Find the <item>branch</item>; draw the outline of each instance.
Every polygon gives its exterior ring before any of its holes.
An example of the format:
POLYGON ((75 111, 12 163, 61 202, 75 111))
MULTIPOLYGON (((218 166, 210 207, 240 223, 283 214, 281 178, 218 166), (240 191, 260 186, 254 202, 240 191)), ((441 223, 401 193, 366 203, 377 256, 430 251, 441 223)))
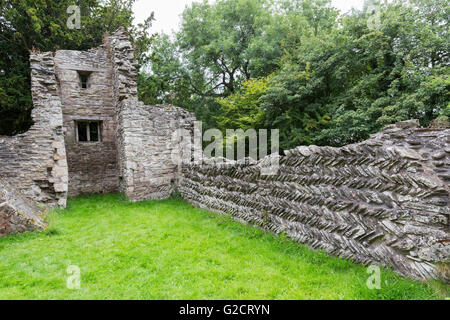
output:
POLYGON ((218 98, 222 97, 226 97, 227 95, 224 93, 219 94, 217 93, 211 92, 213 91, 222 85, 226 86, 226 83, 222 82, 217 85, 210 90, 210 91, 205 93, 200 90, 193 84, 191 79, 189 77, 189 83, 193 91, 197 94, 204 97, 214 97, 218 98))

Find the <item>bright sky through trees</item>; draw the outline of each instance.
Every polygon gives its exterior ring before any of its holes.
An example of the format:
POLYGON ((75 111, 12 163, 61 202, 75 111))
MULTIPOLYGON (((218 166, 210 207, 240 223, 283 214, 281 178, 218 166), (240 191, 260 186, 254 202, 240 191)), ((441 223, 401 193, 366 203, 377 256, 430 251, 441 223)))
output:
MULTIPOLYGON (((180 15, 183 11, 185 7, 193 2, 199 2, 199 0, 137 0, 134 6, 135 22, 139 23, 149 16, 149 14, 154 10, 156 20, 152 26, 153 32, 164 32, 168 34, 173 30, 178 31, 180 22, 180 15)), ((332 0, 333 6, 344 12, 351 10, 352 8, 361 9, 365 0, 332 0)))

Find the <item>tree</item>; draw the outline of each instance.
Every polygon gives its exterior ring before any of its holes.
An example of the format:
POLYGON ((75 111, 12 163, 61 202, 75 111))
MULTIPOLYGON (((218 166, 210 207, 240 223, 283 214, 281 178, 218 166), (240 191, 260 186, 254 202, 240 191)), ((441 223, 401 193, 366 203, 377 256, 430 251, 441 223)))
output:
POLYGON ((275 0, 221 0, 213 3, 194 3, 183 12, 182 28, 173 40, 166 36, 160 36, 154 44, 152 58, 142 75, 141 97, 152 103, 174 103, 195 112, 198 119, 206 123, 205 128, 222 126, 216 121, 225 111, 216 98, 225 98, 238 93, 248 81, 266 77, 278 69, 283 56, 288 56, 303 39, 310 37, 312 28, 318 36, 328 33, 337 15, 336 10, 329 8, 329 1, 321 0, 295 1, 275 0))
POLYGON ((439 19, 427 9, 429 1, 412 1, 414 5, 408 5, 403 2, 381 5, 379 25, 374 29, 369 23, 371 12, 355 12, 341 19, 339 28, 335 28, 327 37, 312 37, 308 40, 303 39, 291 55, 285 58, 280 69, 271 80, 262 103, 266 111, 267 126, 280 128, 281 144, 283 148, 290 148, 300 144, 311 144, 340 146, 366 139, 387 124, 409 119, 419 119, 422 125, 427 125, 438 116, 447 117, 449 104, 448 83, 448 24, 445 4, 440 7, 442 12, 439 19))
POLYGON ((172 104, 189 109, 190 105, 191 92, 189 90, 189 83, 186 78, 181 60, 180 53, 176 44, 170 40, 169 36, 163 34, 155 36, 149 50, 151 54, 149 61, 146 65, 144 70, 139 75, 138 88, 140 100, 147 104, 172 104))
POLYGON ((265 78, 246 80, 241 89, 237 92, 225 98, 216 99, 221 107, 221 112, 216 117, 219 127, 226 129, 241 129, 245 130, 249 129, 253 129, 257 130, 263 128, 264 120, 264 112, 261 106, 261 96, 266 93, 269 82, 269 77, 265 78))
POLYGON ((177 35, 178 44, 186 62, 188 80, 192 90, 197 94, 202 96, 219 97, 234 93, 242 81, 252 79, 252 73, 250 67, 252 57, 249 53, 249 48, 253 40, 262 34, 264 25, 268 23, 270 17, 266 8, 267 4, 265 0, 220 0, 213 4, 205 3, 195 3, 183 13, 182 31, 177 35))

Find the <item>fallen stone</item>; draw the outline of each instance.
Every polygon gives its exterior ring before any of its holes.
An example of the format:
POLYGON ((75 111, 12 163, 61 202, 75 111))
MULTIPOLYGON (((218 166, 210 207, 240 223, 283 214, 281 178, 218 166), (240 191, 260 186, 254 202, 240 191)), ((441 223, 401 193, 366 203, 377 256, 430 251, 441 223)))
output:
POLYGON ((0 180, 0 237, 18 233, 22 233, 26 231, 36 231, 43 230, 47 227, 43 220, 44 210, 39 207, 33 200, 26 198, 4 181, 0 180))

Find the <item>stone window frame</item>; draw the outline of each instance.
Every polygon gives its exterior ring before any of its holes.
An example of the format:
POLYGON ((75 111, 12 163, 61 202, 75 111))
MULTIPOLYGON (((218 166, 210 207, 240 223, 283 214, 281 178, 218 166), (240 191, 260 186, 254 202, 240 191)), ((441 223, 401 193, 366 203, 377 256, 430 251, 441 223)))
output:
POLYGON ((77 72, 79 80, 79 85, 82 90, 85 90, 90 88, 90 78, 91 80, 92 71, 78 70, 77 72), (85 82, 83 81, 83 77, 86 77, 86 81, 85 82), (82 84, 85 83, 85 86, 82 84))
POLYGON ((103 125, 102 127, 103 121, 101 120, 85 120, 79 119, 81 120, 76 120, 74 121, 75 125, 75 135, 77 143, 86 144, 84 143, 92 144, 101 143, 102 141, 102 131, 103 125), (87 123, 86 132, 87 141, 80 141, 79 138, 79 124, 82 123, 87 123), (97 123, 97 130, 98 140, 96 141, 91 141, 90 134, 90 124, 92 123, 97 123))

